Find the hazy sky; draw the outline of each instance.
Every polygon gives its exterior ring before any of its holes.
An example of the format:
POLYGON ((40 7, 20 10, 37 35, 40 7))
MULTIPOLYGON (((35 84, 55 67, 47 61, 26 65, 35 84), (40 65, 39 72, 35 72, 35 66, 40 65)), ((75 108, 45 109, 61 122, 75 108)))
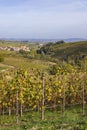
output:
POLYGON ((75 37, 82 38, 87 38, 87 0, 0 0, 0 38, 43 38, 71 38, 75 37))

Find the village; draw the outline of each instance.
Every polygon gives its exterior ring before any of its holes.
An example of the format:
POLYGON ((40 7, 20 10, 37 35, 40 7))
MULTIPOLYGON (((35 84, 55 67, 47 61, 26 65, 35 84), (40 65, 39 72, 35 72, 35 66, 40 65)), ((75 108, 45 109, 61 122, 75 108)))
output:
POLYGON ((21 50, 26 51, 30 51, 29 47, 25 46, 15 47, 13 46, 9 46, 3 47, 1 45, 0 50, 12 51, 19 52, 21 50))

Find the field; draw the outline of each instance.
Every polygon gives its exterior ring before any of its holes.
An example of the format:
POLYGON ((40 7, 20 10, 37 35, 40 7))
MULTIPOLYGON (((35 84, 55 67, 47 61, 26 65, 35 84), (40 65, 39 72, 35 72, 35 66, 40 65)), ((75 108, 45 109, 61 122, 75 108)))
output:
POLYGON ((44 46, 40 48, 38 44, 20 43, 17 42, 1 41, 0 46, 16 46, 26 45, 30 47, 30 52, 23 51, 16 52, 14 51, 0 50, 0 56, 1 60, 0 67, 0 104, 0 130, 56 130, 87 130, 87 65, 86 52, 87 42, 66 43, 60 44, 52 44, 49 48, 49 44, 44 46), (39 48, 42 52, 42 49, 48 50, 47 54, 43 53, 39 54, 37 52, 39 48), (71 54, 67 61, 64 58, 71 54), (74 56, 72 65, 72 55, 74 56), (78 51, 80 53, 77 53, 77 49, 78 51))

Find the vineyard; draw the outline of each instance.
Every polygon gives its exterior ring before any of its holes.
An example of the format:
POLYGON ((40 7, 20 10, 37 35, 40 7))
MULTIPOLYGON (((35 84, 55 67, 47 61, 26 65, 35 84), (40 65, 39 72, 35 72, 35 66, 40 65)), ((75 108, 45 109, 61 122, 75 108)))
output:
POLYGON ((31 130, 35 129, 37 130, 41 129, 45 130, 46 129, 53 130, 58 129, 62 129, 64 128, 68 130, 75 129, 75 130, 79 129, 84 130, 87 128, 87 124, 86 120, 87 110, 87 71, 84 69, 69 64, 65 64, 63 65, 58 65, 56 68, 56 74, 55 71, 55 66, 48 71, 44 72, 44 73, 38 70, 40 69, 32 69, 28 70, 24 69, 11 68, 7 70, 0 73, 0 114, 1 112, 0 119, 1 117, 0 122, 1 130, 5 129, 8 130, 15 128, 15 129, 22 130, 22 129, 27 130, 31 129, 31 130))
POLYGON ((0 0, 0 130, 87 130, 87 0, 6 0, 0 0))
MULTIPOLYGON (((53 44, 44 45, 41 49, 38 44, 32 46, 27 43, 30 49, 30 52, 23 51, 19 52, 7 51, 0 51, 1 60, 0 67, 0 130, 86 130, 87 128, 87 65, 86 52, 87 42, 79 42, 75 43, 53 44), (69 51, 67 50, 69 46, 69 51), (43 52, 47 52, 46 54, 43 52)), ((15 46, 13 42, 11 43, 5 43, 0 45, 8 46, 11 45, 15 46)), ((19 44, 16 43, 17 47, 19 44)))

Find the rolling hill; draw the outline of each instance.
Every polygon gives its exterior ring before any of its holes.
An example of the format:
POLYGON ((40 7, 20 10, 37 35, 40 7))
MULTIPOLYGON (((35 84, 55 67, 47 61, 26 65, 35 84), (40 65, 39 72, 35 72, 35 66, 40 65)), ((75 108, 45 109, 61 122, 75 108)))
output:
POLYGON ((52 57, 57 58, 61 60, 67 60, 68 58, 73 59, 81 59, 79 60, 86 59, 87 57, 87 41, 82 41, 78 42, 64 43, 59 44, 57 43, 49 43, 40 48, 39 52, 42 53, 44 53, 46 55, 50 55, 52 57))

